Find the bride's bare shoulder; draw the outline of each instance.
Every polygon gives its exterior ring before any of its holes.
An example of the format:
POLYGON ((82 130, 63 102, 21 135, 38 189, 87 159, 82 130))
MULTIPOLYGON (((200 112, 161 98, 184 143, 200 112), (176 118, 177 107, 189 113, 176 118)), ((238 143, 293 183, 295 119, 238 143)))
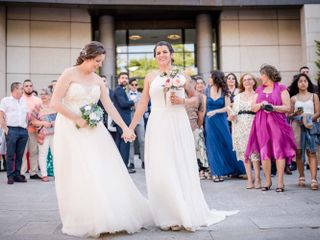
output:
POLYGON ((146 75, 145 79, 150 82, 159 74, 159 71, 158 70, 154 70, 150 72, 146 75))

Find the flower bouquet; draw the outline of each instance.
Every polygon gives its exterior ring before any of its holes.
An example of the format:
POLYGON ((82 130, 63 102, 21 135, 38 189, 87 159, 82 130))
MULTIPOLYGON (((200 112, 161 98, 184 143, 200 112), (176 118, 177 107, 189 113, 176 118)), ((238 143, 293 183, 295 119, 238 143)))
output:
MULTIPOLYGON (((92 103, 84 105, 80 108, 81 114, 81 118, 85 120, 90 127, 96 127, 99 122, 102 121, 103 117, 103 111, 100 106, 97 105, 97 103, 92 103)), ((81 128, 77 125, 76 126, 77 128, 81 128)))
POLYGON ((170 91, 172 95, 176 94, 177 91, 183 89, 184 80, 183 82, 179 74, 178 75, 179 71, 178 69, 174 69, 168 73, 165 72, 160 75, 160 77, 165 78, 167 78, 166 79, 163 85, 162 85, 164 93, 164 98, 166 103, 166 96, 169 91, 170 91))

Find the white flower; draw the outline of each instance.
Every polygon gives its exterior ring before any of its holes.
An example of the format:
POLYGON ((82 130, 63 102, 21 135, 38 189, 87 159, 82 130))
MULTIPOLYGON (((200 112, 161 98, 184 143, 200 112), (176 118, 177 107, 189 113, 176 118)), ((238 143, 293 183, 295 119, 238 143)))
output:
POLYGON ((90 105, 86 105, 88 106, 84 106, 86 107, 84 108, 86 111, 90 111, 91 110, 91 106, 90 105))
POLYGON ((97 113, 90 113, 89 117, 90 117, 91 120, 99 120, 99 117, 95 114, 97 113))

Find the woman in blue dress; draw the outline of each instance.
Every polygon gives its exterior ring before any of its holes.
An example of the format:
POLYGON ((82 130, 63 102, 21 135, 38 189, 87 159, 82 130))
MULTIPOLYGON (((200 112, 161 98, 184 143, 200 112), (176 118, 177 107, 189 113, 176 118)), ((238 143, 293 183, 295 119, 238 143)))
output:
POLYGON ((214 182, 223 182, 223 176, 229 175, 238 176, 246 173, 243 163, 237 160, 236 155, 233 149, 231 136, 227 120, 227 109, 230 104, 230 99, 228 95, 228 89, 225 81, 225 77, 223 72, 217 70, 212 72, 210 81, 212 83, 207 92, 206 101, 205 133, 206 137, 206 144, 209 164, 214 182))

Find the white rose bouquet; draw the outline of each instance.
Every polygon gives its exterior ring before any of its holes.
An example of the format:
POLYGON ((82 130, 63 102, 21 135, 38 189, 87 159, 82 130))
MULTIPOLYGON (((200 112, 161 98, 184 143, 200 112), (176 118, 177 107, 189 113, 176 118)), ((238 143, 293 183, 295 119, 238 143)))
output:
MULTIPOLYGON (((80 108, 81 114, 81 118, 83 118, 87 123, 90 127, 96 127, 99 122, 102 121, 103 117, 103 111, 100 106, 97 105, 97 103, 91 103, 85 105, 80 108)), ((78 129, 80 127, 76 125, 78 129)))

